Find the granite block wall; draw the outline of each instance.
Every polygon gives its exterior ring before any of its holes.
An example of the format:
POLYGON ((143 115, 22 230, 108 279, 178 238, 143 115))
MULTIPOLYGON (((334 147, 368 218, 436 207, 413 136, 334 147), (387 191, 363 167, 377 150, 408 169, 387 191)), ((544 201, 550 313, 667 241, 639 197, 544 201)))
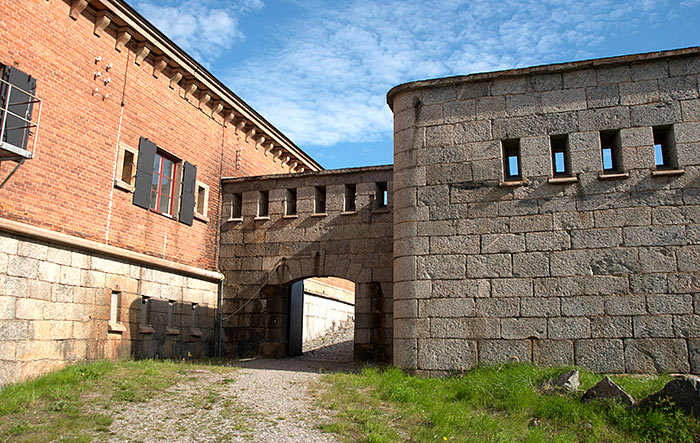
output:
POLYGON ((697 47, 690 49, 426 81, 398 86, 388 93, 388 101, 394 112, 394 364, 425 374, 442 374, 483 363, 517 360, 543 365, 576 364, 601 372, 700 372, 700 108, 699 92, 700 54, 697 47), (569 172, 556 175, 551 139, 564 139, 569 172), (508 159, 504 160, 504 142, 518 145, 519 177, 507 177, 508 159), (613 141, 618 170, 604 170, 603 146, 608 135, 613 141), (654 132, 666 134, 666 165, 656 165, 654 132))
POLYGON ((222 304, 225 352, 229 355, 264 355, 280 357, 285 355, 288 338, 288 284, 303 279, 318 277, 338 277, 355 283, 355 318, 354 355, 357 360, 391 361, 392 352, 392 289, 392 226, 392 166, 373 167, 257 177, 223 179, 223 210, 226 221, 222 227, 220 261, 225 280, 224 298, 222 304), (382 189, 386 190, 386 202, 380 197, 382 189), (353 200, 353 205, 346 204, 349 199, 353 200))
POLYGON ((129 358, 173 358, 214 356, 217 283, 98 254, 0 232, 0 385, 27 379, 68 364, 87 360, 129 358), (143 296, 149 297, 148 315, 142 316, 143 296), (112 296, 116 291, 118 300, 112 313, 112 296), (196 311, 193 317, 193 303, 196 311))

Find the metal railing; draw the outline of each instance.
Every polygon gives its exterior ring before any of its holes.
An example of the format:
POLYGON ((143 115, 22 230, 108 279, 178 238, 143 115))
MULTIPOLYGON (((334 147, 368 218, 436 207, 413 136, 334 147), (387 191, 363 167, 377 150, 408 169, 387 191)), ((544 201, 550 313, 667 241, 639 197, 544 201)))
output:
POLYGON ((4 99, 0 103, 0 117, 2 121, 0 127, 0 161, 7 160, 20 160, 33 158, 35 153, 41 114, 42 100, 35 95, 16 86, 4 80, 0 79, 0 89, 5 89, 4 99), (23 131, 20 146, 5 141, 7 134, 11 131, 23 131), (18 106, 24 106, 24 115, 18 114, 11 109, 18 106), (20 96, 21 101, 15 102, 11 102, 14 90, 16 96, 20 96), (34 139, 29 150, 26 145, 31 137, 34 139), (36 103, 39 109, 29 114, 29 110, 33 108, 36 103), (10 122, 14 125, 8 128, 7 126, 10 122), (14 117, 8 120, 8 116, 14 117))

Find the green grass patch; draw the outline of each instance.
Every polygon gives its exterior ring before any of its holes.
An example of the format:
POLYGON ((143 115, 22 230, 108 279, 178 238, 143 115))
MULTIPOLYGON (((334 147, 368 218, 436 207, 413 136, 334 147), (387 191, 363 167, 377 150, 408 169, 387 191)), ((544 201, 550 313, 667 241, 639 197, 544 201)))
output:
MULTIPOLYGON (((214 360, 201 362, 158 360, 142 360, 114 362, 101 361, 70 366, 26 382, 9 385, 0 390, 0 442, 7 441, 29 442, 58 440, 79 442, 92 440, 95 435, 106 435, 112 422, 109 411, 119 404, 126 402, 143 402, 184 379, 188 371, 194 369, 205 369, 220 373, 233 372, 233 368, 218 365, 214 360)), ((208 395, 207 401, 213 401, 208 395)))
MULTIPOLYGON (((460 376, 437 379, 425 379, 411 376, 397 369, 365 369, 361 374, 332 374, 325 377, 330 386, 320 398, 324 406, 336 410, 335 422, 322 426, 324 430, 338 433, 351 441, 388 442, 401 441, 517 441, 538 442, 542 441, 575 442, 585 441, 606 442, 631 441, 656 442, 693 442, 700 431, 700 426, 696 420, 670 408, 659 410, 632 409, 611 401, 597 401, 585 404, 580 401, 581 393, 601 380, 603 376, 580 369, 581 386, 578 393, 544 394, 539 389, 542 383, 557 376, 569 368, 540 368, 525 364, 510 364, 499 366, 478 367, 460 376)), ((612 379, 638 400, 660 389, 671 378, 667 376, 619 376, 612 379)))

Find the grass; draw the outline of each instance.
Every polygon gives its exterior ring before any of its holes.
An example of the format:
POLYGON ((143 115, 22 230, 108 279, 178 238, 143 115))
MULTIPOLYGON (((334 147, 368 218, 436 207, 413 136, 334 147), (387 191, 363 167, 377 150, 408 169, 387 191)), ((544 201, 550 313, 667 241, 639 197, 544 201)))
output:
MULTIPOLYGON (((322 426, 323 430, 339 433, 349 441, 386 442, 403 441, 520 441, 533 442, 546 441, 569 442, 591 441, 600 442, 635 441, 652 442, 692 442, 700 431, 700 426, 696 420, 669 408, 662 410, 630 409, 613 401, 597 401, 585 404, 580 401, 581 393, 602 379, 600 375, 580 369, 581 387, 579 393, 557 394, 542 394, 538 386, 569 368, 539 368, 525 364, 509 364, 501 366, 478 367, 461 376, 439 379, 424 379, 410 376, 397 369, 366 369, 360 374, 333 374, 325 376, 330 388, 320 397, 324 406, 336 410, 335 422, 322 426)), ((671 378, 667 376, 619 376, 612 379, 638 400, 660 389, 671 378)))
MULTIPOLYGON (((198 363, 162 360, 119 361, 118 362, 102 361, 71 366, 32 380, 7 386, 0 390, 0 442, 10 441, 25 442, 60 440, 78 442, 91 441, 95 435, 107 435, 112 421, 109 412, 125 402, 144 402, 185 378, 188 370, 202 368, 221 373, 233 370, 229 367, 217 366, 215 361, 198 363)), ((207 393, 205 401, 208 405, 213 400, 214 394, 207 393)))

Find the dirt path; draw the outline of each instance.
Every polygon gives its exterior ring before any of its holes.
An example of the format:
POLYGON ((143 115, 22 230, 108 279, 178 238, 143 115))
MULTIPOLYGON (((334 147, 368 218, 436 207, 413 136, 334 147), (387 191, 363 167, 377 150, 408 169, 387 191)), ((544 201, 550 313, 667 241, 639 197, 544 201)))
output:
POLYGON ((235 363, 239 369, 232 373, 218 373, 206 370, 193 370, 188 373, 186 379, 148 402, 127 404, 122 410, 114 411, 110 441, 173 442, 267 441, 276 442, 338 442, 335 435, 322 432, 318 426, 329 421, 331 412, 319 408, 316 403, 318 381, 323 373, 358 369, 354 363, 347 361, 347 355, 351 356, 352 342, 347 343, 348 331, 340 331, 331 337, 326 337, 316 349, 300 357, 281 360, 253 360, 235 363))

